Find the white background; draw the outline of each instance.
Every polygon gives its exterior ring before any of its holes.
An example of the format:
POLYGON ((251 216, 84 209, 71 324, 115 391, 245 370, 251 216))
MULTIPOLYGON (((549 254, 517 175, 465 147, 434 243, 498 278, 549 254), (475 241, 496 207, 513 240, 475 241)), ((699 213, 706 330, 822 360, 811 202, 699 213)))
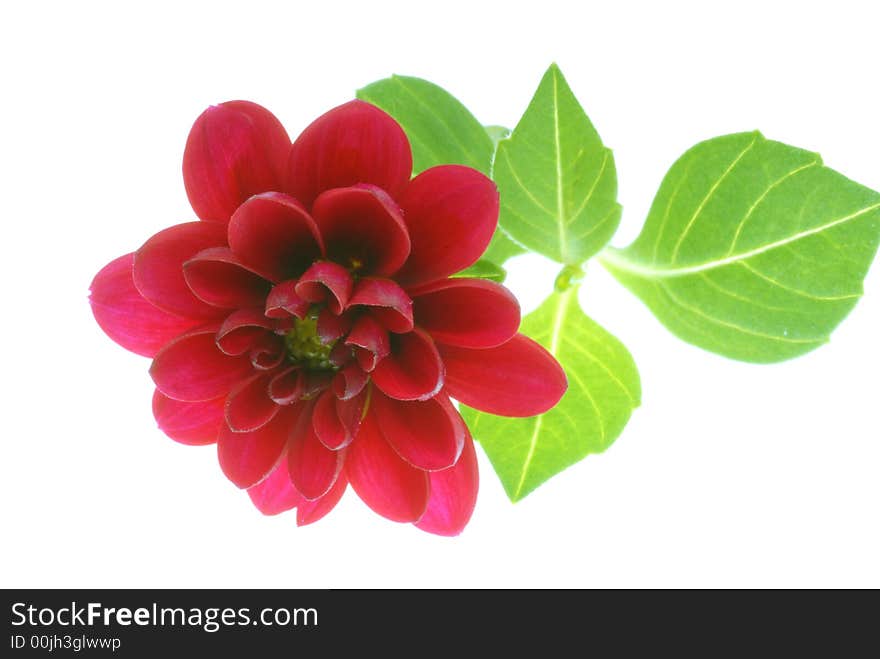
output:
MULTIPOLYGON (((825 348, 793 362, 765 367, 732 362, 675 340, 640 304, 598 267, 591 267, 581 296, 585 309, 629 346, 641 370, 645 401, 612 449, 570 468, 517 505, 510 505, 482 453, 482 485, 477 510, 467 531, 457 539, 438 538, 375 516, 350 491, 336 511, 316 525, 297 530, 293 513, 266 519, 221 475, 213 449, 177 445, 156 429, 150 410, 149 361, 122 351, 98 330, 87 305, 87 287, 97 269, 165 226, 192 219, 179 172, 184 141, 193 119, 210 104, 239 97, 271 108, 294 135, 323 111, 352 97, 356 88, 395 72, 427 77, 455 93, 483 122, 515 125, 547 65, 555 59, 616 157, 624 217, 616 245, 634 238, 666 168, 690 145, 714 135, 758 128, 768 137, 821 152, 829 166, 870 187, 880 188, 880 63, 875 2, 599 3, 541 2, 350 3, 142 3, 5 3, 0 11, 0 179, 2 183, 2 413, 0 586, 188 587, 880 586, 880 434, 877 429, 880 308, 880 267, 866 281, 866 296, 825 348)), ((550 290, 555 267, 536 258, 514 264, 509 283, 529 310, 550 290)))

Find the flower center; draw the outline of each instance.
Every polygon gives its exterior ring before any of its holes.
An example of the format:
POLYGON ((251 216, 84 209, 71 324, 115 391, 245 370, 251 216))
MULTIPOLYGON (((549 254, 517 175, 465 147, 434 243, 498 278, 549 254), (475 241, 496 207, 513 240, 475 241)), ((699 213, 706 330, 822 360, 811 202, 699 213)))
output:
POLYGON ((329 356, 336 342, 324 343, 317 332, 317 313, 314 309, 302 319, 295 319, 293 327, 284 334, 285 347, 289 358, 293 363, 304 365, 313 370, 337 370, 337 366, 330 361, 329 356))

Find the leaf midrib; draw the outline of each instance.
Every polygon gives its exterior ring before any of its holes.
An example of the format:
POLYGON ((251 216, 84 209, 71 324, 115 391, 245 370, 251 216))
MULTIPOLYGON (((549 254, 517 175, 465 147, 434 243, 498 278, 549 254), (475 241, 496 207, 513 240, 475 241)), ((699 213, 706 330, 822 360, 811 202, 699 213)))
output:
MULTIPOLYGON (((573 296, 578 288, 571 288, 560 294, 560 302, 553 319, 550 343, 548 349, 553 356, 557 358, 561 336, 561 330, 573 296)), ((529 443, 529 449, 522 467, 520 478, 512 498, 518 500, 522 492, 530 466, 536 452, 538 439, 546 412, 537 417, 529 443)))
POLYGON ((554 134, 556 159, 557 217, 557 224, 561 259, 566 263, 567 245, 566 228, 567 224, 564 220, 564 207, 562 161, 559 121, 558 80, 556 71, 553 71, 553 102, 554 134))
POLYGON ((751 250, 719 259, 684 267, 661 267, 644 265, 626 256, 625 251, 612 248, 604 250, 599 257, 600 261, 609 265, 614 268, 647 278, 655 279, 685 276, 715 269, 746 260, 854 220, 864 215, 880 208, 880 203, 876 203, 846 216, 751 250))

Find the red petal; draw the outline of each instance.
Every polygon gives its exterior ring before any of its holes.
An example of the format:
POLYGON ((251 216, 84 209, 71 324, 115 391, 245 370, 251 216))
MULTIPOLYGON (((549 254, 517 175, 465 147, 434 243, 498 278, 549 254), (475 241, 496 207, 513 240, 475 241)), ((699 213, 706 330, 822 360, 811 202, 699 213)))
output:
POLYGON ((241 264, 228 247, 217 247, 203 250, 183 264, 184 280, 196 297, 213 306, 228 309, 234 309, 246 307, 262 307, 271 287, 270 282, 241 264))
POLYGON ((234 432, 224 424, 218 440, 218 454, 220 465, 225 475, 240 488, 249 488, 264 479, 278 462, 291 435, 292 429, 303 406, 295 405, 283 409, 268 423, 257 430, 250 432, 234 432))
POLYGON ((368 413, 355 440, 349 448, 346 464, 347 475, 352 486, 362 500, 375 512, 393 521, 404 522, 414 522, 421 518, 426 509, 430 492, 428 473, 409 465, 396 453, 381 435, 373 413, 368 413))
POLYGON ((426 512, 416 524, 419 529, 432 533, 445 536, 454 536, 460 534, 471 518, 476 502, 479 485, 478 465, 473 442, 469 434, 465 438, 463 451, 456 464, 448 469, 430 473, 431 494, 426 512))
POLYGON ((251 351, 249 355, 252 366, 257 370, 266 371, 271 370, 279 366, 283 363, 286 353, 283 339, 276 334, 267 335, 258 340, 257 344, 251 351))
POLYGON ((228 396, 225 408, 225 418, 231 430, 238 432, 250 432, 262 427, 272 419, 278 412, 280 408, 269 396, 268 390, 269 382, 273 375, 266 373, 260 373, 234 387, 228 396))
POLYGON ((193 403, 179 401, 169 398, 156 389, 152 401, 152 410, 160 429, 173 440, 188 445, 203 445, 215 443, 224 422, 224 410, 225 398, 221 397, 213 400, 193 403))
POLYGON ((336 407, 336 395, 329 389, 323 392, 316 402, 313 412, 312 418, 314 433, 324 446, 331 450, 338 450, 348 445, 353 438, 347 432, 339 418, 336 407))
POLYGON ((347 269, 333 262, 324 261, 313 264, 299 279, 295 290, 301 299, 314 303, 322 302, 329 299, 329 308, 335 314, 339 315, 347 305, 352 292, 353 280, 347 269))
POLYGON ((332 364, 338 367, 344 367, 353 359, 352 348, 340 342, 335 345, 331 350, 328 359, 332 364))
POLYGON ((567 379, 563 369, 550 353, 537 343, 518 333, 508 342, 498 347, 480 350, 443 346, 439 347, 446 367, 446 388, 449 395, 467 405, 492 414, 515 417, 530 416, 546 412, 558 402, 567 389, 567 379))
POLYGON ((94 317, 105 333, 114 341, 123 347, 142 356, 151 357, 166 343, 190 329, 200 322, 167 313, 144 299, 134 286, 132 275, 133 254, 127 254, 116 259, 100 270, 90 285, 90 303, 94 317))
POLYGON ((177 400, 195 402, 211 400, 226 395, 234 385, 251 372, 251 366, 247 356, 232 357, 222 353, 215 343, 216 326, 206 326, 192 331, 167 344, 155 357, 150 369, 150 373, 158 389, 167 396, 177 400))
POLYGON ((308 371, 304 373, 304 384, 303 397, 309 401, 321 393, 331 385, 334 374, 328 371, 308 371))
POLYGON ((412 245, 409 259, 398 275, 397 280, 406 285, 422 284, 449 276, 473 264, 485 251, 497 225, 499 206, 498 192, 494 183, 478 171, 460 165, 444 165, 428 169, 412 180, 401 199, 401 204, 412 245))
POLYGON ((391 275, 401 267, 409 255, 410 243, 405 224, 398 206, 384 191, 369 185, 357 185, 353 187, 332 189, 322 193, 314 203, 312 213, 323 237, 328 258, 361 274, 391 275))
POLYGON ((417 468, 428 471, 442 470, 454 465, 461 452, 464 441, 465 425, 448 399, 441 395, 423 402, 393 400, 374 390, 370 408, 375 411, 377 421, 384 437, 403 459, 417 468))
POLYGON ((417 327, 412 333, 391 335, 391 354, 378 363, 372 374, 372 380, 386 395, 399 400, 424 400, 432 397, 443 387, 444 377, 444 367, 437 349, 429 335, 417 327))
POLYGON ((226 223, 239 205, 253 195, 272 190, 280 190, 291 145, 288 135, 279 121, 265 108, 247 101, 232 101, 207 108, 196 120, 187 139, 183 161, 184 184, 192 207, 201 219, 226 223))
POLYGON ((361 392, 364 388, 369 378, 368 374, 357 363, 349 362, 345 367, 341 369, 333 379, 332 388, 337 398, 344 401, 349 400, 361 392))
POLYGON ((360 366, 367 372, 372 372, 378 362, 390 354, 391 348, 388 332, 376 319, 369 315, 363 315, 356 320, 345 341, 346 345, 355 346, 355 355, 360 366))
POLYGON ((371 373, 381 359, 378 354, 372 352, 355 346, 354 350, 354 354, 358 365, 367 373, 371 373))
POLYGON ((345 335, 352 326, 352 318, 350 314, 336 315, 325 307, 319 314, 316 325, 316 331, 318 336, 323 343, 329 344, 345 335))
POLYGON ((303 319, 310 308, 311 304, 298 296, 295 291, 296 284, 296 280, 289 280, 278 284, 272 288, 266 300, 265 307, 265 315, 271 318, 285 318, 292 315, 298 318, 303 319))
POLYGON ((255 506, 265 515, 276 515, 291 509, 305 501, 292 485, 287 468, 286 462, 280 461, 266 478, 259 483, 249 488, 247 492, 255 506))
POLYGON ((367 103, 356 100, 340 106, 319 117, 296 139, 290 152, 287 189, 308 207, 322 191, 362 183, 371 183, 383 188, 394 197, 401 192, 410 178, 412 167, 412 155, 406 135, 398 124, 385 112, 367 103))
POLYGON ((355 438, 358 433, 370 403, 370 391, 365 389, 357 395, 351 398, 343 400, 337 398, 335 403, 337 416, 345 429, 348 437, 355 438))
POLYGON ((312 405, 303 415, 297 426, 288 451, 288 467, 291 479, 297 490, 308 500, 318 499, 330 490, 343 466, 346 452, 330 450, 317 438, 312 421, 312 405))
POLYGON ((184 279, 183 264, 204 249, 226 245, 226 233, 224 227, 217 224, 198 222, 191 222, 170 227, 152 236, 134 255, 133 270, 134 284, 143 297, 165 311, 186 317, 207 319, 219 317, 223 312, 196 297, 184 279))
POLYGON ((338 450, 349 445, 357 434, 364 414, 364 409, 367 402, 367 392, 364 391, 359 395, 347 400, 339 400, 332 391, 328 389, 320 397, 315 406, 313 414, 313 424, 315 432, 320 441, 328 448, 332 450, 338 450))
POLYGON ((299 365, 295 365, 288 368, 275 375, 270 382, 268 392, 271 399, 280 405, 288 405, 301 399, 304 393, 305 387, 305 373, 299 365))
POLYGON ((276 282, 301 275, 323 252, 323 246, 317 226, 303 206, 295 199, 282 193, 270 192, 250 198, 239 207, 230 220, 228 231, 229 246, 242 263, 272 281, 276 282))
POLYGON ((344 472, 341 472, 329 492, 322 497, 313 501, 304 501, 297 507, 297 526, 303 526, 316 522, 322 518, 334 508, 342 497, 347 487, 348 481, 344 472))
POLYGON ((260 309, 239 309, 228 316, 221 325, 216 336, 217 346, 226 354, 234 356, 243 354, 258 346, 261 341, 268 341, 271 336, 267 331, 273 329, 273 322, 265 316, 260 309))
POLYGON ((400 333, 410 332, 413 328, 413 302, 405 291, 395 282, 389 279, 373 278, 360 279, 355 287, 349 306, 361 305, 371 307, 371 314, 390 331, 400 333))
POLYGON ((430 333, 435 342, 469 348, 485 348, 497 346, 507 341, 516 334, 520 323, 520 307, 515 297, 504 287, 496 283, 479 279, 456 278, 441 280, 413 292, 413 314, 419 325, 430 333))

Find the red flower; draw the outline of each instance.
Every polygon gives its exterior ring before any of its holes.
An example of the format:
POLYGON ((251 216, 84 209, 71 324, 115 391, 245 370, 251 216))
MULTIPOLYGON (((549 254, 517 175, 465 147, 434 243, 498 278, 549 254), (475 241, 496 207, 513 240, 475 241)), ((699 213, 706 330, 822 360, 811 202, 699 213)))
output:
POLYGON ((296 507, 299 525, 317 521, 335 506, 348 485, 378 514, 437 534, 459 534, 471 516, 478 488, 477 464, 471 436, 449 397, 497 415, 526 416, 544 412, 557 402, 567 386, 563 370, 547 351, 517 332, 521 315, 516 300, 504 287, 484 280, 449 277, 474 263, 486 248, 497 224, 498 196, 494 184, 481 173, 463 166, 436 166, 411 179, 412 154, 405 133, 393 119, 374 106, 356 100, 336 108, 312 123, 292 145, 278 119, 257 104, 236 101, 209 108, 196 120, 186 144, 183 166, 185 190, 200 221, 176 225, 157 233, 135 252, 114 260, 94 277, 90 301, 99 326, 122 347, 154 359, 150 371, 156 386, 152 409, 162 431, 184 444, 217 443, 221 468, 232 482, 247 490, 259 510, 271 515, 296 507))

